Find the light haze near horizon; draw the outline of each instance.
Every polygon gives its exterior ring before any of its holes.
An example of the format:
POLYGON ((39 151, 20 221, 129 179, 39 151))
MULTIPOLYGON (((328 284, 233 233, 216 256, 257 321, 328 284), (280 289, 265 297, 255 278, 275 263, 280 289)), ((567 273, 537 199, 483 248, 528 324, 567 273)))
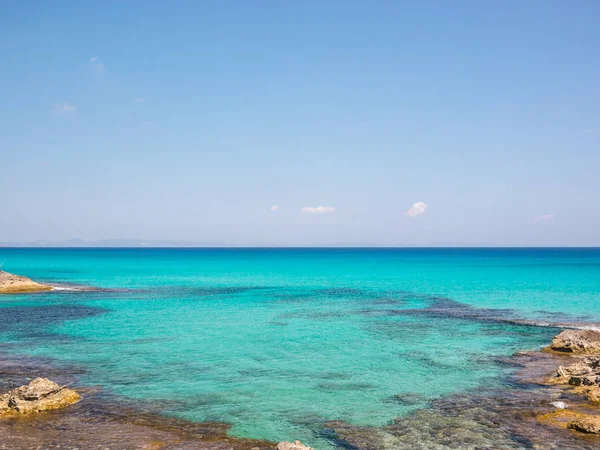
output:
POLYGON ((124 239, 230 245, 371 245, 394 246, 465 245, 600 246, 600 57, 599 1, 315 2, 69 2, 4 2, 0 19, 0 99, 0 189, 3 194, 0 215, 0 242, 124 239))

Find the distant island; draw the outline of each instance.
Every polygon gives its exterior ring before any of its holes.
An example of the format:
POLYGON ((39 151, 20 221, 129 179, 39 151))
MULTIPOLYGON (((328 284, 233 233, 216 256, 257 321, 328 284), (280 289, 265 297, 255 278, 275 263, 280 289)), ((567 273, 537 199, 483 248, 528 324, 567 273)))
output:
POLYGON ((77 239, 57 240, 43 240, 15 242, 0 242, 0 247, 15 248, 26 247, 47 248, 133 248, 156 247, 172 248, 181 247, 224 247, 229 246, 225 243, 221 242, 200 242, 177 240, 152 240, 130 239, 87 240, 76 238, 77 239))
MULTIPOLYGON (((279 245, 268 242, 253 242, 243 245, 225 242, 213 241, 159 240, 125 239, 115 239, 87 240, 76 238, 75 239, 57 240, 18 241, 10 242, 0 242, 0 248, 254 248, 263 247, 267 248, 296 247, 296 245, 279 245)), ((317 243, 309 243, 305 245, 301 245, 298 247, 328 247, 337 248, 356 247, 360 248, 367 247, 381 247, 372 242, 334 242, 329 244, 317 243)))

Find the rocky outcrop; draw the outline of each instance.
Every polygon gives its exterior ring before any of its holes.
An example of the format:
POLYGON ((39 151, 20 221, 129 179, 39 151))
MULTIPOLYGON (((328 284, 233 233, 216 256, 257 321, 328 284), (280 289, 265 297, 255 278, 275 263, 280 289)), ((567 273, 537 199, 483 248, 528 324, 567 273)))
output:
POLYGON ((301 443, 301 442, 297 440, 292 443, 290 442, 282 442, 277 445, 277 450, 313 450, 312 448, 301 443))
POLYGON ((9 411, 10 411, 9 404, 9 394, 2 394, 4 395, 0 395, 0 415, 1 415, 9 411))
POLYGON ((0 397, 0 414, 27 414, 63 408, 78 402, 80 398, 79 394, 73 390, 61 386, 45 378, 37 378, 28 385, 24 385, 5 394, 0 397))
MULTIPOLYGON (((559 366, 554 376, 546 380, 547 384, 563 385, 574 393, 584 397, 594 404, 600 403, 600 332, 591 330, 567 330, 562 332, 554 338, 549 350, 553 352, 571 355, 572 364, 559 366)), ((576 416, 566 423, 567 428, 584 433, 600 434, 600 415, 590 414, 587 410, 583 412, 572 412, 568 413, 576 416)), ((562 415, 560 411, 553 415, 562 415)), ((587 409, 592 406, 588 404, 587 409)))
POLYGON ((12 274, 0 270, 0 294, 24 293, 29 292, 34 292, 50 290, 53 287, 37 283, 26 277, 12 274))
POLYGON ((562 384, 572 386, 574 392, 583 396, 593 402, 600 402, 600 357, 595 357, 582 359, 568 366, 559 366, 555 376, 549 380, 549 384, 562 384))
POLYGON ((575 355, 589 355, 596 354, 600 355, 600 332, 592 330, 565 330, 555 337, 552 342, 550 349, 555 352, 568 353, 575 355))
POLYGON ((569 422, 567 427, 585 433, 600 434, 600 416, 587 416, 587 417, 569 422))

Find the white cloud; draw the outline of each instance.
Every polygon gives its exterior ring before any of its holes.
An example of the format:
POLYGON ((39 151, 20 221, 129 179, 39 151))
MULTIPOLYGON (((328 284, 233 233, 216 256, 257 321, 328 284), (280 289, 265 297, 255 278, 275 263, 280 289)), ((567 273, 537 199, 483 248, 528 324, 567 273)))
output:
POLYGON ((59 104, 56 104, 54 108, 54 113, 57 114, 75 113, 77 109, 76 105, 75 105, 68 103, 63 103, 59 104))
POLYGON ((106 69, 105 65, 98 61, 98 58, 95 56, 89 59, 89 63, 94 71, 98 73, 103 73, 107 70, 106 69))
POLYGON ((545 222, 553 220, 555 216, 553 215, 555 214, 544 214, 546 215, 535 216, 533 219, 534 222, 545 222))
POLYGON ((301 209, 302 213, 315 214, 322 214, 333 213, 337 210, 333 207, 319 206, 317 207, 305 207, 301 209))
POLYGON ((413 205, 407 212, 406 214, 413 218, 414 218, 421 215, 425 213, 428 207, 428 205, 423 202, 417 202, 413 204, 413 205))
POLYGON ((280 206, 278 205, 273 205, 270 209, 270 211, 275 212, 279 211, 280 210, 280 206))

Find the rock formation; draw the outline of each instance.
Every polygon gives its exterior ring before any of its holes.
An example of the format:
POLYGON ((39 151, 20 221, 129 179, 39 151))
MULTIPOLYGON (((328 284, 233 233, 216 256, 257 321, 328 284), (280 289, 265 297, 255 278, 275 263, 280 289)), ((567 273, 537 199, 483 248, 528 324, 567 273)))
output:
POLYGON ((301 442, 297 440, 293 443, 289 442, 282 442, 277 445, 277 450, 313 450, 312 448, 301 443, 301 442))
POLYGON ((555 377, 549 380, 549 384, 562 384, 572 386, 574 392, 583 396, 593 402, 600 402, 600 357, 590 357, 576 362, 566 367, 559 366, 555 377))
POLYGON ((555 337, 552 342, 550 349, 555 352, 568 353, 575 355, 587 355, 596 354, 600 355, 600 332, 591 330, 565 330, 555 337))
MULTIPOLYGON (((591 330, 566 330, 557 335, 553 340, 549 350, 553 352, 569 354, 574 362, 569 365, 559 366, 554 376, 547 380, 547 384, 562 385, 568 388, 574 393, 582 396, 597 406, 600 401, 600 332, 591 330)), ((591 414, 579 412, 577 417, 567 423, 567 428, 586 433, 600 434, 600 415, 591 414)))
POLYGON ((24 385, 5 394, 0 396, 0 415, 13 413, 24 414, 36 413, 49 410, 60 409, 78 402, 80 398, 79 394, 73 390, 61 386, 45 378, 37 378, 28 385, 24 385))
POLYGON ((21 293, 43 291, 52 289, 53 287, 37 283, 26 277, 16 275, 6 272, 0 270, 0 294, 21 293))
POLYGON ((568 427, 575 430, 586 433, 600 434, 600 416, 587 416, 587 417, 577 420, 569 422, 568 427))

